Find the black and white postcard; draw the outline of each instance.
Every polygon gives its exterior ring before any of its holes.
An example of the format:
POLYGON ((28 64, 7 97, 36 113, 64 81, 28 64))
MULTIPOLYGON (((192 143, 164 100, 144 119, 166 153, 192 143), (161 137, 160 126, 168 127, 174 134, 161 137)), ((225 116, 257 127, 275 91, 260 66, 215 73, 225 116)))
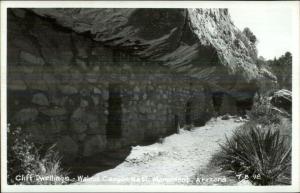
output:
POLYGON ((1 1, 1 176, 2 192, 34 191, 39 192, 119 191, 134 192, 156 191, 189 192, 212 191, 299 191, 299 2, 270 1, 266 2, 232 2, 144 1, 140 2, 128 1, 1 1))

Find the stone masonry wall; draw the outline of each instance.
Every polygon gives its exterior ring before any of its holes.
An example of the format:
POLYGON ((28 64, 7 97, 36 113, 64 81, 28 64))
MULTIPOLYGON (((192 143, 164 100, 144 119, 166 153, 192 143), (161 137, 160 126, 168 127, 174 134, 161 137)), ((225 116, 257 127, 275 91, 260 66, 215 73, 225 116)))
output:
POLYGON ((76 157, 89 156, 105 150, 114 149, 124 146, 154 140, 166 135, 176 132, 179 123, 182 127, 188 121, 196 125, 203 125, 213 114, 212 98, 209 93, 209 88, 203 83, 179 74, 174 73, 159 63, 140 59, 131 55, 124 50, 119 50, 115 48, 106 47, 86 37, 60 27, 29 12, 15 9, 8 12, 8 122, 14 127, 21 126, 26 132, 30 133, 34 142, 41 145, 50 145, 55 143, 66 159, 72 159, 76 157), (111 126, 118 130, 116 136, 109 136, 111 126), (119 119, 118 126, 114 126, 114 120, 108 121, 113 118, 119 119))

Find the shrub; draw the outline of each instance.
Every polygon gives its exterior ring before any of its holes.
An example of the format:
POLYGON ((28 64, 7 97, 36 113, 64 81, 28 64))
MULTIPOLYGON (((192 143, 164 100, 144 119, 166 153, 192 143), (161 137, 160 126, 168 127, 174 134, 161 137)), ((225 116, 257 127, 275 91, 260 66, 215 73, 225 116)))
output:
POLYGON ((254 98, 254 102, 251 111, 248 111, 247 114, 249 117, 249 119, 257 124, 266 125, 275 124, 279 124, 281 119, 281 116, 273 111, 272 108, 270 101, 266 96, 260 96, 256 94, 254 98))
POLYGON ((245 29, 244 27, 243 33, 249 40, 250 42, 254 44, 257 43, 257 38, 256 37, 251 30, 247 27, 245 29))
POLYGON ((248 176, 250 181, 259 185, 284 184, 291 184, 291 128, 292 130, 291 118, 273 110, 273 108, 267 95, 266 96, 256 95, 254 98, 252 109, 246 113, 249 117, 250 120, 236 130, 230 139, 226 138, 225 144, 221 144, 221 151, 213 157, 213 163, 222 168, 222 170, 241 177, 248 176))
POLYGON ((26 134, 20 127, 18 127, 12 130, 8 129, 8 180, 8 184, 66 184, 68 181, 67 177, 68 173, 61 168, 60 156, 59 155, 55 148, 54 144, 43 153, 42 148, 37 148, 35 144, 30 141, 30 135, 26 134), (29 175, 33 176, 33 180, 28 180, 18 181, 15 177, 18 175, 29 175), (48 179, 45 178, 48 177, 48 179), (43 178, 43 180, 40 179, 43 178))
POLYGON ((279 129, 274 130, 274 128, 270 127, 262 129, 253 126, 247 130, 244 129, 236 131, 231 139, 227 139, 226 143, 221 146, 221 152, 216 155, 217 164, 224 170, 231 171, 238 175, 249 176, 249 180, 259 185, 265 185, 290 183, 290 179, 291 153, 291 146, 288 140, 280 135, 279 129))
POLYGON ((278 83, 279 88, 281 89, 285 89, 292 90, 292 55, 290 52, 286 52, 286 53, 278 58, 279 59, 274 58, 274 60, 268 60, 267 62, 273 74, 276 75, 278 83))
POLYGON ((235 32, 236 39, 234 40, 234 44, 237 49, 239 49, 241 48, 240 41, 241 41, 243 45, 244 45, 246 49, 248 54, 252 59, 257 60, 257 50, 255 45, 256 45, 257 40, 256 39, 254 43, 253 41, 254 41, 252 37, 251 41, 248 36, 250 34, 245 34, 245 32, 237 32, 236 34, 235 32))

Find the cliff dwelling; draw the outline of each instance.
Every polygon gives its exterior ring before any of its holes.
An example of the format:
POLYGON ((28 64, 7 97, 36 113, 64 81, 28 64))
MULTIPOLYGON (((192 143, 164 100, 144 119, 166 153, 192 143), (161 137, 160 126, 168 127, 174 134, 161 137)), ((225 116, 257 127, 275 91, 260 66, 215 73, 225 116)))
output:
MULTIPOLYGON (((237 39, 233 34, 240 33, 233 30, 224 9, 201 9, 197 10, 173 9, 50 9, 8 9, 8 18, 8 122, 16 126, 20 126, 30 133, 34 142, 41 145, 56 143, 65 160, 94 155, 101 152, 138 144, 148 141, 153 141, 176 132, 178 128, 186 125, 203 126, 214 114, 237 114, 236 108, 243 108, 245 102, 251 109, 251 96, 243 103, 235 93, 242 89, 233 86, 238 82, 242 85, 249 85, 249 80, 257 78, 256 66, 252 64, 252 59, 246 51, 236 51, 234 55, 229 43, 237 39), (241 72, 248 74, 237 80, 235 75, 241 72), (195 17, 206 18, 206 23, 201 25, 201 19, 196 22, 195 17), (147 19, 140 18, 140 14, 147 15, 147 19), (204 33, 200 31, 215 30, 217 35, 213 31, 204 33), (245 54, 244 58, 235 56, 245 54), (250 69, 251 73, 246 72, 250 69)), ((251 90, 252 95, 256 90, 251 90)), ((244 49, 250 51, 250 47, 244 49)))

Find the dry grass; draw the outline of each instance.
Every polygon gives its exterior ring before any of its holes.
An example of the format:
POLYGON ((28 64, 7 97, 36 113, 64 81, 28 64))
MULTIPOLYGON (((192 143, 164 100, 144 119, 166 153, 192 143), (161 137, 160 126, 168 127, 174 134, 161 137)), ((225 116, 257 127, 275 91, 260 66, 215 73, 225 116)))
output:
POLYGON ((12 130, 8 130, 8 184, 19 184, 38 185, 61 184, 67 184, 68 182, 66 179, 68 172, 64 171, 61 166, 60 156, 54 145, 49 148, 44 152, 40 149, 36 147, 34 143, 30 142, 30 137, 19 127, 12 130), (21 175, 25 176, 28 175, 33 177, 25 180, 19 180, 15 177, 21 175))

